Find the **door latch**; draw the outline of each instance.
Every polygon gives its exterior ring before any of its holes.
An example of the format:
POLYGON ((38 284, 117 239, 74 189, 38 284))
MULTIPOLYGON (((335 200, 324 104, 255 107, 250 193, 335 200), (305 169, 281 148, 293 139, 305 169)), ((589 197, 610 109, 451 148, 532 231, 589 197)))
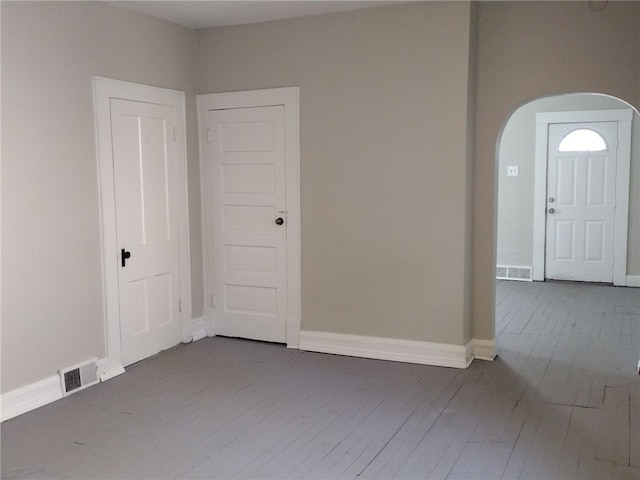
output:
POLYGON ((125 267, 126 265, 126 260, 130 258, 131 256, 131 252, 127 251, 123 248, 121 250, 121 263, 122 267, 125 267))

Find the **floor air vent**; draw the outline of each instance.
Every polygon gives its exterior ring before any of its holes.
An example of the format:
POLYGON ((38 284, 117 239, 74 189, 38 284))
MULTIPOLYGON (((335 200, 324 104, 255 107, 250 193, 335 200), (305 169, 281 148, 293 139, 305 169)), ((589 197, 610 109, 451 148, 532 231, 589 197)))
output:
POLYGON ((69 368, 64 370, 59 371, 61 382, 62 391, 65 396, 85 388, 98 382, 96 358, 69 368))
POLYGON ((524 266, 504 266, 498 265, 496 269, 496 278, 502 280, 532 281, 532 268, 524 266))

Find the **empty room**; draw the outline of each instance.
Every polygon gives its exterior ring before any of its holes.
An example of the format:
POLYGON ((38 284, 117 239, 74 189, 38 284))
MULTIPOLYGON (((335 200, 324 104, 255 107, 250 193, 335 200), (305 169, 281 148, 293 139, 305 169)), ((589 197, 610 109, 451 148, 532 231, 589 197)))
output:
POLYGON ((155 479, 405 478, 490 479, 640 479, 640 31, 640 1, 456 1, 435 2, 371 1, 157 1, 1 1, 1 285, 0 418, 2 478, 155 479))

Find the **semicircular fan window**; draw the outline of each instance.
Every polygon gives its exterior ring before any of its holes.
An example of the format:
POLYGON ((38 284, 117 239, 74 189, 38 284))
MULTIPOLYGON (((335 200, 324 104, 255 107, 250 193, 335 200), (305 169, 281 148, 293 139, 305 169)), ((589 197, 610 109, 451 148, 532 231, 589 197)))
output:
POLYGON ((571 132, 564 137, 560 143, 559 148, 559 152, 598 152, 607 150, 607 145, 603 137, 595 131, 590 129, 578 129, 571 132))

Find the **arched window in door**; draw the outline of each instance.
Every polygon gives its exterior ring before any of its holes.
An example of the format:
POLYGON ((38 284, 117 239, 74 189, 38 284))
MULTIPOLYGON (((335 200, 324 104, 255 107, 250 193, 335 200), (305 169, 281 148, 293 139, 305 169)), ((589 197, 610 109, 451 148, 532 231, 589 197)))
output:
POLYGON ((600 134, 593 130, 589 129, 577 129, 567 134, 561 141, 559 147, 559 152, 595 152, 606 151, 608 150, 606 142, 604 138, 600 134))

